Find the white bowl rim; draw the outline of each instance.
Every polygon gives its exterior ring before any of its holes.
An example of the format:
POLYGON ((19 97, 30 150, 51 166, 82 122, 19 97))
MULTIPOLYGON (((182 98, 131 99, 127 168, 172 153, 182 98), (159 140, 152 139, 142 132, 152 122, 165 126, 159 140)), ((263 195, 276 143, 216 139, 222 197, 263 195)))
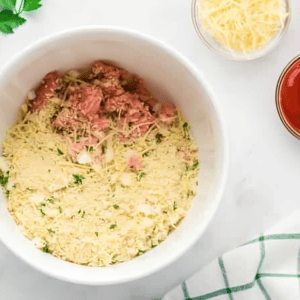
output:
POLYGON ((104 31, 114 33, 120 33, 149 42, 159 47, 165 51, 171 54, 188 69, 195 78, 203 83, 204 88, 209 96, 217 115, 220 124, 223 147, 223 159, 220 164, 221 171, 219 175, 219 187, 215 197, 216 203, 209 216, 203 224, 202 229, 194 235, 192 239, 175 252, 170 255, 168 259, 164 261, 160 264, 147 269, 141 274, 134 273, 130 274, 126 277, 118 278, 115 281, 103 279, 88 280, 80 279, 71 276, 65 276, 60 274, 59 270, 50 270, 41 265, 36 264, 23 253, 21 248, 13 247, 2 237, 0 231, 0 239, 13 253, 35 269, 49 276, 62 280, 78 284, 97 285, 101 285, 118 284, 140 279, 161 270, 175 261, 194 245, 204 232, 218 209, 221 199, 225 189, 225 185, 227 181, 229 165, 229 139, 227 127, 225 123, 223 115, 217 99, 210 85, 199 70, 194 66, 190 60, 173 48, 165 43, 151 36, 132 29, 128 29, 123 27, 107 25, 90 25, 86 26, 80 26, 54 33, 38 40, 33 43, 14 55, 0 70, 0 83, 5 75, 10 69, 11 65, 15 65, 18 62, 22 62, 26 56, 33 52, 40 47, 50 43, 54 40, 73 34, 104 31))

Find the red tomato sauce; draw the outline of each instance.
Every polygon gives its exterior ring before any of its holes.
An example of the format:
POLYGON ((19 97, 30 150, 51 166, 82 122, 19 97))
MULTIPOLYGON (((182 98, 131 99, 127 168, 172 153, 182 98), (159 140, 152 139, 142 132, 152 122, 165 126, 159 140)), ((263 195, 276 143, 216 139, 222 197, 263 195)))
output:
POLYGON ((284 75, 281 84, 279 94, 280 98, 279 100, 282 113, 288 124, 296 131, 300 133, 300 58, 291 65, 284 75))

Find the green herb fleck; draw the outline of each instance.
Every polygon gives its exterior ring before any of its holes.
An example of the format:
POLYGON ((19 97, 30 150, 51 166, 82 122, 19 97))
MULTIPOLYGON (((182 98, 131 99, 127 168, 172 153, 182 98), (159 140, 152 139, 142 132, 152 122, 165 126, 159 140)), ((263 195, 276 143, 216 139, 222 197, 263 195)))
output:
POLYGON ((59 156, 65 155, 64 154, 58 147, 57 149, 59 156))
POLYGON ((110 229, 113 229, 117 227, 117 225, 118 224, 114 223, 110 225, 110 229))
POLYGON ((59 206, 58 208, 60 213, 62 213, 62 208, 59 206))
POLYGON ((48 246, 48 243, 44 243, 46 244, 40 249, 44 252, 47 253, 51 253, 51 252, 48 246))
POLYGON ((50 198, 49 199, 45 200, 52 204, 54 204, 54 199, 50 198))
POLYGON ((45 203, 41 203, 40 206, 45 207, 47 205, 45 203))
POLYGON ((167 214, 167 211, 163 211, 164 214, 167 214))
POLYGON ((142 180, 140 179, 146 176, 146 173, 142 172, 138 175, 138 180, 142 180))
POLYGON ((98 232, 95 232, 95 234, 98 238, 98 232))
POLYGON ((78 213, 79 215, 81 212, 81 210, 79 210, 78 213))
POLYGON ((194 162, 192 166, 191 165, 190 170, 194 170, 199 166, 199 162, 197 161, 195 162, 194 162))
POLYGON ((81 184, 82 184, 82 180, 86 178, 81 175, 79 175, 73 174, 74 179, 75 179, 74 183, 78 185, 81 184))
POLYGON ((85 215, 85 211, 83 211, 82 215, 82 219, 85 215))
POLYGON ((90 152, 94 150, 94 147, 92 146, 86 146, 88 152, 90 152))
POLYGON ((112 259, 113 260, 119 255, 117 254, 113 256, 112 259))
POLYGON ((120 186, 123 188, 125 188, 125 186, 123 185, 120 186))
POLYGON ((47 229, 50 234, 53 233, 55 233, 55 231, 54 231, 50 228, 51 229, 47 229))
POLYGON ((104 155, 105 151, 105 148, 102 144, 102 152, 104 155))
POLYGON ((177 204, 174 200, 173 207, 174 212, 177 208, 177 204))
POLYGON ((32 192, 34 192, 34 189, 29 188, 25 188, 29 191, 32 192))
POLYGON ((139 248, 138 253, 138 255, 145 253, 147 251, 140 250, 139 248))
POLYGON ((153 245, 152 243, 151 248, 154 248, 158 245, 153 245))
POLYGON ((44 216, 46 215, 42 209, 39 209, 40 213, 44 216))
POLYGON ((149 155, 147 152, 143 154, 142 157, 148 157, 149 155))
POLYGON ((1 186, 5 188, 8 182, 9 176, 9 175, 7 172, 8 175, 6 176, 2 174, 0 177, 0 182, 1 186))
POLYGON ((9 198, 10 192, 9 190, 6 190, 6 194, 7 198, 9 198))
POLYGON ((184 131, 188 131, 189 124, 186 122, 183 124, 183 127, 184 131))
POLYGON ((163 135, 162 137, 162 134, 158 134, 160 133, 156 134, 156 139, 157 143, 160 143, 162 139, 163 135))
POLYGON ((114 209, 119 209, 119 206, 115 204, 113 205, 114 209))

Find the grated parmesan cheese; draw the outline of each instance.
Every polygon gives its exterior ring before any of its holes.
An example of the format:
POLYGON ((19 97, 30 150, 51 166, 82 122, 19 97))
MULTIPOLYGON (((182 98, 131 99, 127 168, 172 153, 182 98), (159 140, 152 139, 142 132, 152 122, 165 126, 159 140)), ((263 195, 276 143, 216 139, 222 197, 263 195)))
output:
POLYGON ((261 49, 267 46, 267 45, 280 29, 284 28, 284 23, 287 16, 286 7, 283 0, 198 0, 198 16, 202 23, 204 29, 218 41, 222 45, 229 49, 239 52, 247 53, 261 49))

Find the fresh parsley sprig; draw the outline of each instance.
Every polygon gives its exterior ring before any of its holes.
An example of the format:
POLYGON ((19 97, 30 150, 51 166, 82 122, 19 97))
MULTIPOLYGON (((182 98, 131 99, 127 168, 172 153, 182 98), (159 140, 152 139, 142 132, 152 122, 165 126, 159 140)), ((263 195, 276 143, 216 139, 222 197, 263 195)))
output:
POLYGON ((41 0, 22 0, 18 6, 17 4, 17 0, 0 0, 0 32, 5 34, 9 34, 14 33, 13 29, 25 23, 26 19, 20 16, 24 12, 31 12, 38 9, 42 6, 41 4, 41 0))

